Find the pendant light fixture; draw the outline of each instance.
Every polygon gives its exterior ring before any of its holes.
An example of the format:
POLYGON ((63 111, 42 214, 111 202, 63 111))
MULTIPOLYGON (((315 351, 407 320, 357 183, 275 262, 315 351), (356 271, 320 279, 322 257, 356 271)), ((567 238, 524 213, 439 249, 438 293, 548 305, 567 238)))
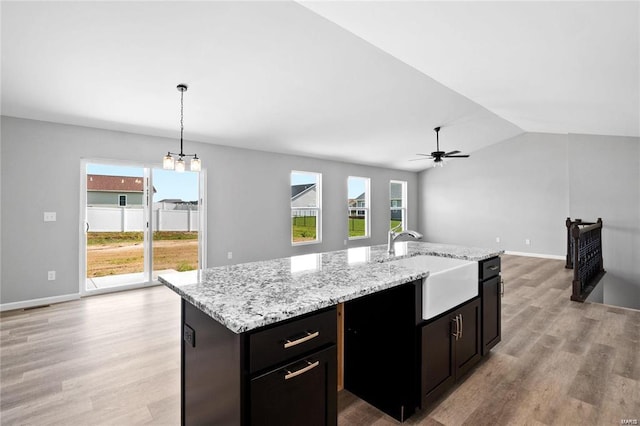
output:
POLYGON ((184 157, 193 157, 190 162, 190 170, 196 172, 201 170, 201 161, 197 156, 197 154, 183 154, 183 131, 184 127, 183 122, 183 96, 185 91, 187 91, 187 85, 183 84, 179 84, 176 89, 181 93, 180 98, 180 153, 175 153, 169 152, 163 159, 163 168, 169 170, 174 170, 178 172, 185 172, 185 164, 184 157), (174 154, 178 156, 177 160, 173 158, 174 154))

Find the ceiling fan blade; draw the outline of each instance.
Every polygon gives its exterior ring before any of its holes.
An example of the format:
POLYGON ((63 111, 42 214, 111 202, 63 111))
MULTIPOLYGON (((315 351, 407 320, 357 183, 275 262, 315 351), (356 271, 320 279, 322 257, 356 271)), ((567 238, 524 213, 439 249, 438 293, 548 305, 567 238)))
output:
POLYGON ((432 154, 428 154, 418 153, 416 155, 431 157, 432 157, 432 154))
POLYGON ((443 157, 450 158, 467 158, 471 156, 469 155, 446 155, 443 157))
POLYGON ((425 160, 429 160, 432 158, 425 157, 423 158, 410 159, 407 161, 418 161, 425 160))
POLYGON ((453 154, 457 154, 461 152, 458 150, 453 150, 455 151, 448 152, 444 155, 448 156, 453 154))

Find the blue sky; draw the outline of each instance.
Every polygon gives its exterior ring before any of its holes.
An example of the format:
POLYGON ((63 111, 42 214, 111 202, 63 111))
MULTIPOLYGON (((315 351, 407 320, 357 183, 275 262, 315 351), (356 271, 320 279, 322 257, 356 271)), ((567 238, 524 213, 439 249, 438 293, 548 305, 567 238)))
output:
POLYGON ((362 194, 365 190, 365 179, 350 179, 348 183, 348 198, 356 198, 362 194))
MULTIPOLYGON (((153 184, 157 192, 154 195, 154 201, 158 201, 164 199, 181 199, 184 201, 194 201, 198 199, 198 173, 192 172, 187 172, 179 173, 171 170, 157 169, 153 169, 153 184)), ((135 167, 95 164, 87 164, 87 174, 96 174, 116 176, 122 176, 143 177, 144 171, 142 167, 135 167)))
MULTIPOLYGON (((153 183, 157 192, 154 195, 154 201, 158 201, 164 199, 181 199, 184 201, 194 201, 198 199, 198 173, 185 171, 187 172, 179 173, 174 171, 161 169, 153 169, 153 183)), ((96 174, 122 176, 143 177, 144 172, 142 167, 136 167, 96 164, 87 164, 87 174, 96 174)), ((364 180, 358 179, 351 179, 348 191, 348 198, 355 198, 364 192, 365 188, 364 180)), ((291 185, 316 182, 314 174, 306 175, 298 173, 293 173, 291 179, 291 185)))
MULTIPOLYGON (((362 194, 365 190, 365 179, 351 179, 348 186, 348 198, 355 198, 362 194)), ((308 174, 300 173, 296 172, 291 174, 291 184, 293 185, 311 183, 315 183, 315 175, 312 173, 308 174)))

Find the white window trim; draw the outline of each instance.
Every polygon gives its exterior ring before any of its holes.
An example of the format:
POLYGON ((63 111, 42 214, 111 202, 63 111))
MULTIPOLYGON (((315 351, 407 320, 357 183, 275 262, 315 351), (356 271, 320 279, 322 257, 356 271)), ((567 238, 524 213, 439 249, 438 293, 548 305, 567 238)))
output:
MULTIPOLYGON (((367 239, 371 238, 371 193, 370 189, 371 185, 371 180, 369 177, 357 176, 348 176, 347 181, 347 192, 349 187, 349 179, 363 179, 365 182, 365 207, 354 207, 353 210, 361 210, 365 211, 365 236, 348 236, 348 240, 360 240, 367 239)), ((351 208, 347 205, 349 213, 351 212, 351 208)), ((347 203, 348 205, 348 196, 347 198, 347 203)), ((348 234, 348 228, 347 230, 347 236, 348 234)))
POLYGON ((118 207, 126 207, 128 205, 128 201, 127 196, 126 194, 119 194, 118 197, 118 207), (120 204, 120 201, 121 197, 124 197, 125 203, 124 205, 120 204))
MULTIPOLYGON (((407 189, 408 185, 407 181, 394 180, 390 180, 389 185, 389 190, 392 184, 402 184, 402 203, 403 207, 390 207, 390 212, 396 210, 400 210, 402 218, 402 229, 403 231, 408 229, 408 218, 407 213, 408 215, 407 204, 408 206, 407 189)), ((389 200, 389 204, 391 204, 391 190, 388 195, 390 195, 389 200)))
MULTIPOLYGON (((290 206, 292 213, 296 210, 312 210, 316 211, 316 239, 312 241, 305 241, 293 242, 293 228, 290 224, 290 240, 292 246, 300 246, 318 244, 322 243, 322 173, 318 172, 303 171, 297 170, 292 170, 290 173, 290 177, 289 181, 291 187, 291 174, 313 174, 317 176, 316 185, 317 203, 318 207, 294 207, 290 206)), ((294 216, 291 213, 290 218, 294 216)))

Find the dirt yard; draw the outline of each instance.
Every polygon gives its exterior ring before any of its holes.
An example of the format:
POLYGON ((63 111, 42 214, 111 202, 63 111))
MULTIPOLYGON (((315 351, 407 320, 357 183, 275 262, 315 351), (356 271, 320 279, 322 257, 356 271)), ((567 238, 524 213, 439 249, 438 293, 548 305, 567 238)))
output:
MULTIPOLYGON (((97 277, 130 273, 142 272, 144 259, 143 244, 139 243, 126 243, 89 245, 87 251, 87 277, 97 277)), ((163 240, 153 242, 153 260, 154 270, 172 269, 183 271, 197 269, 198 263, 198 240, 163 240)))

